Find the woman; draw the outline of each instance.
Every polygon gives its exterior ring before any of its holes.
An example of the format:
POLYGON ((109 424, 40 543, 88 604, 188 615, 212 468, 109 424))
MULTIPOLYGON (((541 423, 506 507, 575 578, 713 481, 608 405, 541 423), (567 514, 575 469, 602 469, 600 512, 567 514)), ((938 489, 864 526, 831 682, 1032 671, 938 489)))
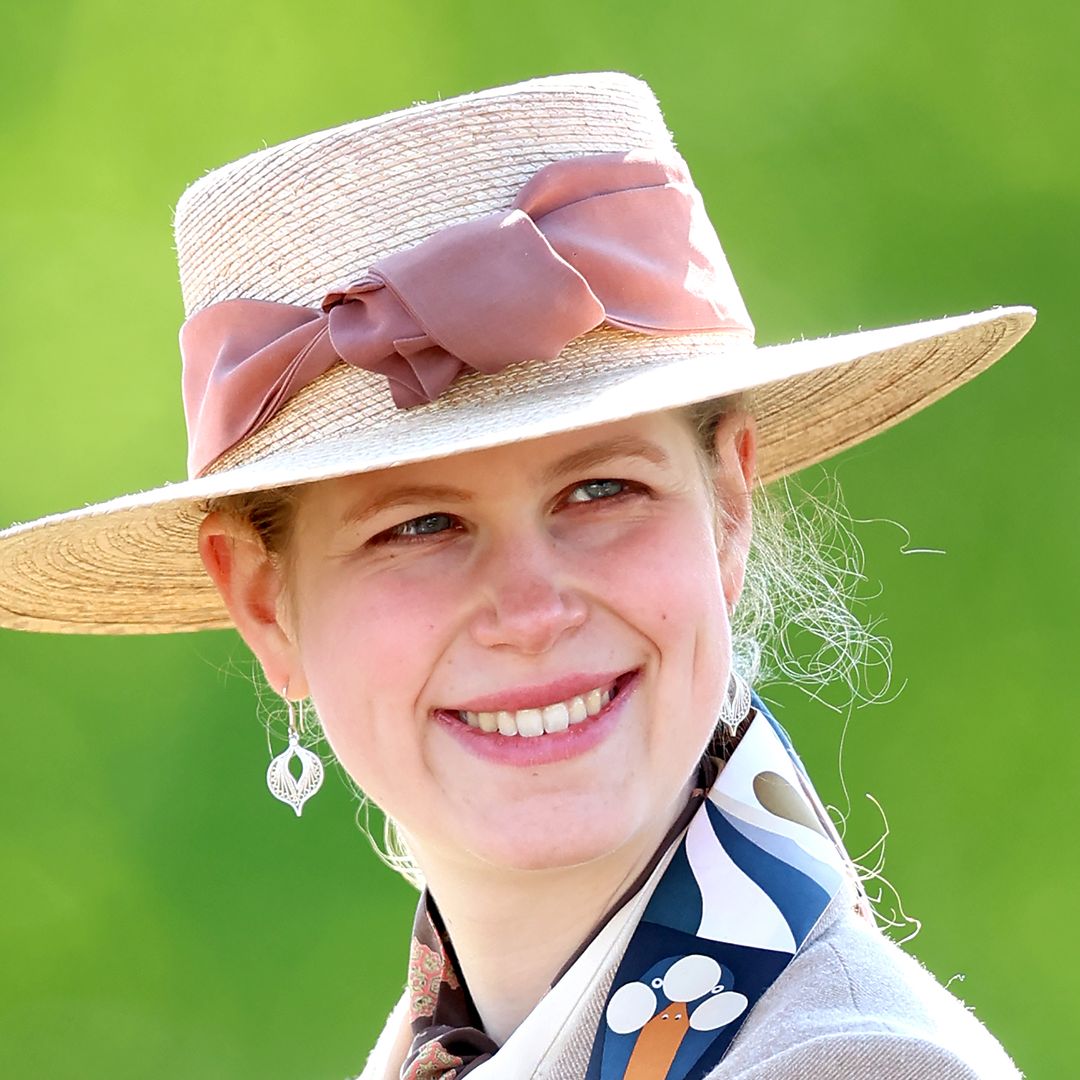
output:
POLYGON ((8 530, 0 538, 0 615, 5 626, 36 630, 145 632, 235 625, 290 708, 290 742, 266 773, 271 792, 299 813, 323 780, 299 704, 310 698, 337 759, 395 823, 412 872, 426 884, 416 919, 407 985, 363 1077, 1016 1077, 1005 1051, 949 994, 876 931, 858 876, 785 735, 735 669, 731 621, 747 582, 753 488, 864 439, 932 401, 1002 356, 1030 327, 1034 312, 1021 307, 760 350, 700 198, 644 83, 611 74, 555 77, 394 113, 263 151, 203 177, 181 199, 175 225, 188 318, 181 333, 191 481, 8 530))

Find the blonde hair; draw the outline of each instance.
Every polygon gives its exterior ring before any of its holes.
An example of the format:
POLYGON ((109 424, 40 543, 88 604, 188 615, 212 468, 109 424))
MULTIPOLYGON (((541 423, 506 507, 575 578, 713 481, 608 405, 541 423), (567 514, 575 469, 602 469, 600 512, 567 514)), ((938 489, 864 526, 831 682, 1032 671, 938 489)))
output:
MULTIPOLYGON (((861 591, 865 581, 863 548, 851 528, 852 523, 838 481, 823 475, 812 489, 786 477, 767 487, 757 486, 752 495, 753 527, 742 592, 732 617, 733 667, 753 686, 788 683, 816 697, 824 687, 839 684, 848 700, 876 700, 887 691, 891 672, 891 647, 888 639, 876 633, 874 621, 859 616, 864 604, 861 591)), ((752 412, 752 402, 746 398, 726 398, 688 407, 683 411, 697 437, 697 447, 710 467, 715 465, 715 431, 721 419, 736 408, 752 412)))
MULTIPOLYGON (((875 632, 874 622, 862 619, 863 549, 854 535, 838 483, 824 478, 811 490, 786 479, 755 490, 752 497, 753 526, 742 593, 732 617, 732 661, 734 669, 756 688, 778 683, 791 684, 817 699, 826 687, 839 686, 846 701, 877 699, 888 690, 891 667, 890 642, 875 632)), ((297 488, 282 488, 208 500, 203 510, 225 512, 252 525, 272 558, 286 559, 298 498, 297 488)), ((356 819, 381 860, 420 889, 423 877, 393 820, 385 815, 381 845, 371 834, 369 801, 358 785, 348 778, 360 801, 356 819)), ((700 460, 707 476, 715 466, 715 431, 722 417, 737 409, 752 411, 752 404, 742 397, 709 401, 680 410, 695 436, 700 460)), ((721 520, 727 511, 717 506, 721 520)))

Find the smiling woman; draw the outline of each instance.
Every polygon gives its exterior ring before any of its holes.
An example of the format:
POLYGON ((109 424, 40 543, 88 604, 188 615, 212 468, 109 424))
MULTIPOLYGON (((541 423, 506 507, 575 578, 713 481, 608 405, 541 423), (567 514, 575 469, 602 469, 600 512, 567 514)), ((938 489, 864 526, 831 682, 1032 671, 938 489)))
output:
MULTIPOLYGON (((175 220, 187 316, 181 335, 191 480, 0 533, 0 621, 14 629, 150 633, 235 625, 282 696, 313 704, 336 760, 397 827, 413 878, 421 885, 405 990, 363 1072, 364 1080, 532 1077, 622 1080, 1017 1077, 1008 1055, 961 1004, 880 933, 853 864, 785 733, 750 687, 763 665, 796 666, 782 650, 794 624, 839 647, 841 675, 875 640, 844 607, 844 575, 801 533, 793 544, 762 486, 865 439, 927 405, 1000 358, 1032 325, 1031 309, 1013 308, 761 349, 699 195, 645 84, 622 74, 556 76, 401 111, 270 148, 201 178, 182 197, 175 220)), ((322 777, 295 716, 288 750, 270 765, 270 790, 300 812, 322 777)))

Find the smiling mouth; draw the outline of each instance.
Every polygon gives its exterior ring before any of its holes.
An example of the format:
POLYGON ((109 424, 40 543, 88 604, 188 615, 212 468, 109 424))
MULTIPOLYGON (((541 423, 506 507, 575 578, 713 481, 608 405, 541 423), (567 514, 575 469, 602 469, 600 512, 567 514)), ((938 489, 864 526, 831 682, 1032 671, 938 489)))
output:
POLYGON ((610 682, 564 700, 540 707, 509 711, 474 712, 463 710, 439 710, 480 733, 531 738, 564 732, 601 714, 638 673, 635 669, 622 675, 610 682))

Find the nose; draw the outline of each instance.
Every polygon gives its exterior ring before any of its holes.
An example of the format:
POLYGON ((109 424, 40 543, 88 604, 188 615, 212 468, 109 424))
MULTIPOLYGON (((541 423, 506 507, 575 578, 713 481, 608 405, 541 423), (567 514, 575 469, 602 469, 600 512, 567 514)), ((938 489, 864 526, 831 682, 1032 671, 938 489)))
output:
POLYGON ((540 654, 550 649, 563 636, 583 624, 587 616, 587 606, 583 597, 566 580, 549 537, 538 536, 502 541, 486 552, 479 569, 481 599, 471 621, 471 632, 475 641, 484 648, 507 648, 526 654, 540 654))

